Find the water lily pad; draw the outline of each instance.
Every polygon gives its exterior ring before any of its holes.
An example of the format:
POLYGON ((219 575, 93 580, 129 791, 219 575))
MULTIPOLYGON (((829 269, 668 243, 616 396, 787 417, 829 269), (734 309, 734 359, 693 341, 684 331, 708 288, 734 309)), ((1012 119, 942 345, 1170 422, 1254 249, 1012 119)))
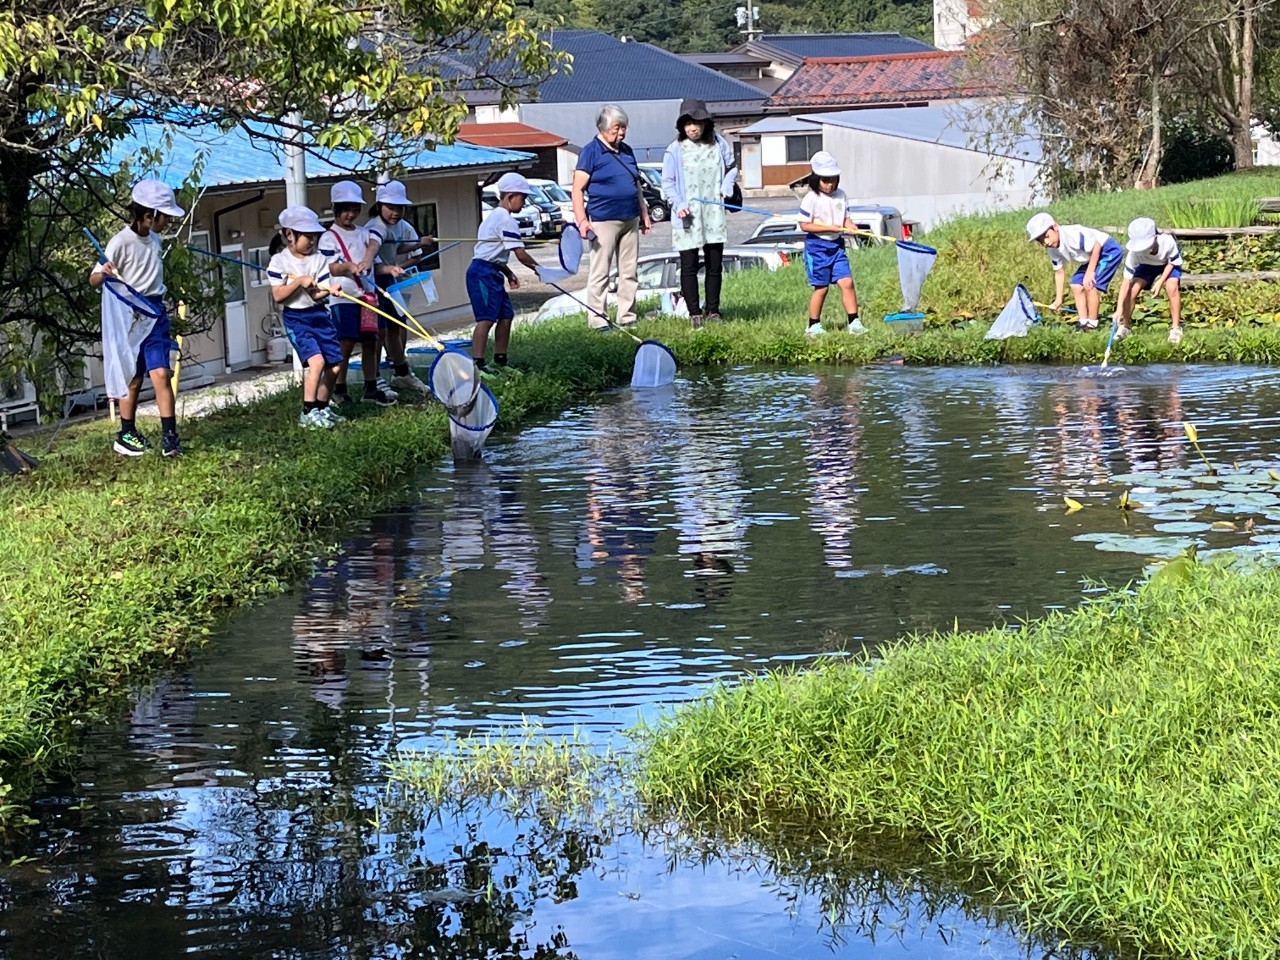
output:
POLYGON ((1092 533, 1079 535, 1073 538, 1077 541, 1094 543, 1096 549, 1107 552, 1120 552, 1159 557, 1175 557, 1193 543, 1203 543, 1200 539, 1195 537, 1153 536, 1143 536, 1121 533, 1092 533))
POLYGON ((1170 521, 1155 524, 1153 529, 1161 533, 1170 534, 1197 534, 1210 531, 1213 527, 1210 523, 1199 521, 1170 521))
POLYGON ((1137 488, 1150 489, 1174 489, 1186 487, 1187 483, 1183 480, 1177 478, 1154 474, 1122 474, 1110 478, 1113 483, 1137 488))

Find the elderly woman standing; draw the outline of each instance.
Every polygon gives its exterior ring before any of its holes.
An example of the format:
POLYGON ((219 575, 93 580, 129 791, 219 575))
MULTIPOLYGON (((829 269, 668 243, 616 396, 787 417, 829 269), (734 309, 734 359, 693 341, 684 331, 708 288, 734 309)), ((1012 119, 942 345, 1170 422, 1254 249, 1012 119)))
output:
POLYGON ((726 209, 722 202, 732 194, 737 172, 732 147, 714 131, 714 124, 702 100, 687 97, 682 103, 676 126, 678 137, 666 149, 663 164, 663 193, 673 211, 672 228, 673 247, 680 252, 680 274, 681 292, 694 327, 700 327, 704 320, 719 320, 723 251, 727 238, 726 209), (698 273, 700 253, 705 263, 705 314, 699 296, 698 273))
POLYGON ((640 231, 649 232, 651 225, 648 209, 643 199, 637 162, 631 149, 623 142, 628 124, 626 112, 614 105, 605 105, 597 116, 598 135, 582 148, 572 182, 572 197, 577 227, 583 238, 593 241, 588 278, 588 305, 596 315, 588 319, 592 327, 601 330, 609 328, 601 316, 605 313, 609 268, 616 255, 618 265, 617 324, 624 327, 636 322, 635 301, 638 282, 637 271, 640 231))

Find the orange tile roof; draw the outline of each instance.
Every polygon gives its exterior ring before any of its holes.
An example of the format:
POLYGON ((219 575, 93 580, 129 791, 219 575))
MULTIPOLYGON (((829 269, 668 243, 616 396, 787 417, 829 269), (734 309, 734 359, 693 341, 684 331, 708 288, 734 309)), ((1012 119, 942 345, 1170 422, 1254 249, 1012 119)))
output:
POLYGON ((567 138, 532 126, 517 122, 496 122, 494 123, 464 123, 460 125, 457 139, 474 145, 520 149, 565 146, 568 142, 567 138))
POLYGON ((964 51, 924 51, 920 52, 864 57, 809 58, 766 100, 766 107, 829 107, 872 105, 988 96, 998 92, 992 83, 967 75, 964 51))

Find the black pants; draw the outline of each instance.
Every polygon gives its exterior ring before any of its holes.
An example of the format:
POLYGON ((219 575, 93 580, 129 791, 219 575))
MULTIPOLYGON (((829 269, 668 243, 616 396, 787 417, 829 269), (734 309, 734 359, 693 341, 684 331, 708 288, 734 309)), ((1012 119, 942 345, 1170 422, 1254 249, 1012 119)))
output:
POLYGON ((704 277, 706 298, 705 313, 719 313, 722 276, 722 259, 724 244, 706 244, 701 250, 697 248, 680 251, 680 277, 681 293, 691 316, 698 316, 703 314, 700 304, 698 277, 700 253, 704 255, 706 268, 704 277))

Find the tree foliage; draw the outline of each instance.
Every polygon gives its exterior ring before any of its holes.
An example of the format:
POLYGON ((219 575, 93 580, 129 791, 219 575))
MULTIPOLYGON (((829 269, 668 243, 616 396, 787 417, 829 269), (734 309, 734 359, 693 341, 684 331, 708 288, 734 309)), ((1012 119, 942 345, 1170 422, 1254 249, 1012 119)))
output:
POLYGON ((0 351, 32 353, 20 330, 35 330, 57 354, 96 337, 96 310, 79 283, 91 262, 76 225, 92 222, 104 207, 119 209, 121 181, 103 168, 103 158, 134 122, 151 120, 173 125, 245 125, 257 137, 293 137, 320 150, 340 146, 366 152, 395 143, 414 150, 428 137, 450 139, 466 114, 465 93, 479 86, 500 90, 505 104, 559 64, 535 17, 516 12, 513 0, 269 0, 148 0, 125 7, 100 0, 27 0, 0 13, 0 351))

